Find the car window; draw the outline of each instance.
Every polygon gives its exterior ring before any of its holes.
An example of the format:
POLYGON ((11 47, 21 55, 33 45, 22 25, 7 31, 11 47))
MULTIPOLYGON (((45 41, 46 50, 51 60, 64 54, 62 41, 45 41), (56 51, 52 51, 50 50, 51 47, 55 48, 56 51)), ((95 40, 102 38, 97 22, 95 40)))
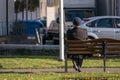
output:
POLYGON ((45 26, 41 23, 39 24, 40 28, 43 28, 45 26))
POLYGON ((118 18, 115 19, 115 24, 117 28, 120 28, 120 19, 118 18))
POLYGON ((44 25, 45 28, 46 26, 46 21, 45 20, 41 20, 41 21, 44 25))
POLYGON ((99 19, 97 23, 97 27, 100 28, 98 27, 107 28, 113 28, 113 22, 111 18, 105 18, 103 19, 99 19))
POLYGON ((96 21, 97 20, 90 22, 86 24, 86 26, 91 27, 95 27, 96 21))

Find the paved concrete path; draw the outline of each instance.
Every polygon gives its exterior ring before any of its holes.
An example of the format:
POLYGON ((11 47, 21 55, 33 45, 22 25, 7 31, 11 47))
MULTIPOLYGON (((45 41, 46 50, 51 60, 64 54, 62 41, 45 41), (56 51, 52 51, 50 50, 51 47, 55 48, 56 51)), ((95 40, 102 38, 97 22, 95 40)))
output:
MULTIPOLYGON (((0 69, 0 72, 7 72, 5 73, 10 72, 14 72, 12 73, 17 72, 23 73, 26 72, 30 73, 28 72, 34 73, 47 72, 56 72, 60 73, 58 72, 62 73, 65 72, 64 68, 62 69, 0 69)), ((82 72, 104 72, 103 69, 104 68, 84 68, 83 67, 82 72)), ((106 72, 120 72, 120 68, 108 68, 107 67, 106 72)), ((74 70, 75 69, 70 68, 69 70, 68 68, 68 72, 78 72, 74 70)))

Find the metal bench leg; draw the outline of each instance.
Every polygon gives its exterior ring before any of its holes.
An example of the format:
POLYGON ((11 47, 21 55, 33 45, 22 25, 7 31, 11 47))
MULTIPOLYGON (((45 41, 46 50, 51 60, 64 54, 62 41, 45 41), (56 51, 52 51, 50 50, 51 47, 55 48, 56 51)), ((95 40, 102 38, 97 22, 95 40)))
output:
POLYGON ((106 55, 104 53, 104 72, 106 72, 106 55))
POLYGON ((103 41, 103 56, 104 60, 103 58, 104 66, 104 72, 106 72, 106 52, 107 46, 107 42, 103 41))

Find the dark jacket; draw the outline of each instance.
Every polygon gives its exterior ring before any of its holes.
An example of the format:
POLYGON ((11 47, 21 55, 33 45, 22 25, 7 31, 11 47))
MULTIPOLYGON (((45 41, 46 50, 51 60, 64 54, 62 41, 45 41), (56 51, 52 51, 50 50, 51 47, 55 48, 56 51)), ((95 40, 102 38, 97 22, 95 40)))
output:
POLYGON ((67 39, 70 40, 86 40, 88 36, 87 34, 87 30, 79 27, 74 27, 73 29, 69 29, 67 32, 67 39))
MULTIPOLYGON (((77 27, 72 28, 74 29, 69 29, 67 32, 67 39, 70 40, 86 40, 88 38, 87 31, 86 29, 80 28, 79 26, 77 27)), ((74 59, 74 58, 78 58, 83 55, 76 55, 72 56, 74 55, 68 55, 68 57, 74 59)), ((92 55, 84 55, 82 56, 85 57, 90 56, 92 55)))

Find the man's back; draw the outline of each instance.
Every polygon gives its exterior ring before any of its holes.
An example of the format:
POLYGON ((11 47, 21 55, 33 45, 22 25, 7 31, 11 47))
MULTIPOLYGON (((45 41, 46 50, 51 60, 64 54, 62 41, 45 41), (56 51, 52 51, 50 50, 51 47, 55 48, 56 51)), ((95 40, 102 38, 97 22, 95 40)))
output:
POLYGON ((67 39, 72 40, 86 40, 88 36, 87 35, 87 31, 88 30, 77 27, 74 27, 74 28, 67 31, 67 39))

